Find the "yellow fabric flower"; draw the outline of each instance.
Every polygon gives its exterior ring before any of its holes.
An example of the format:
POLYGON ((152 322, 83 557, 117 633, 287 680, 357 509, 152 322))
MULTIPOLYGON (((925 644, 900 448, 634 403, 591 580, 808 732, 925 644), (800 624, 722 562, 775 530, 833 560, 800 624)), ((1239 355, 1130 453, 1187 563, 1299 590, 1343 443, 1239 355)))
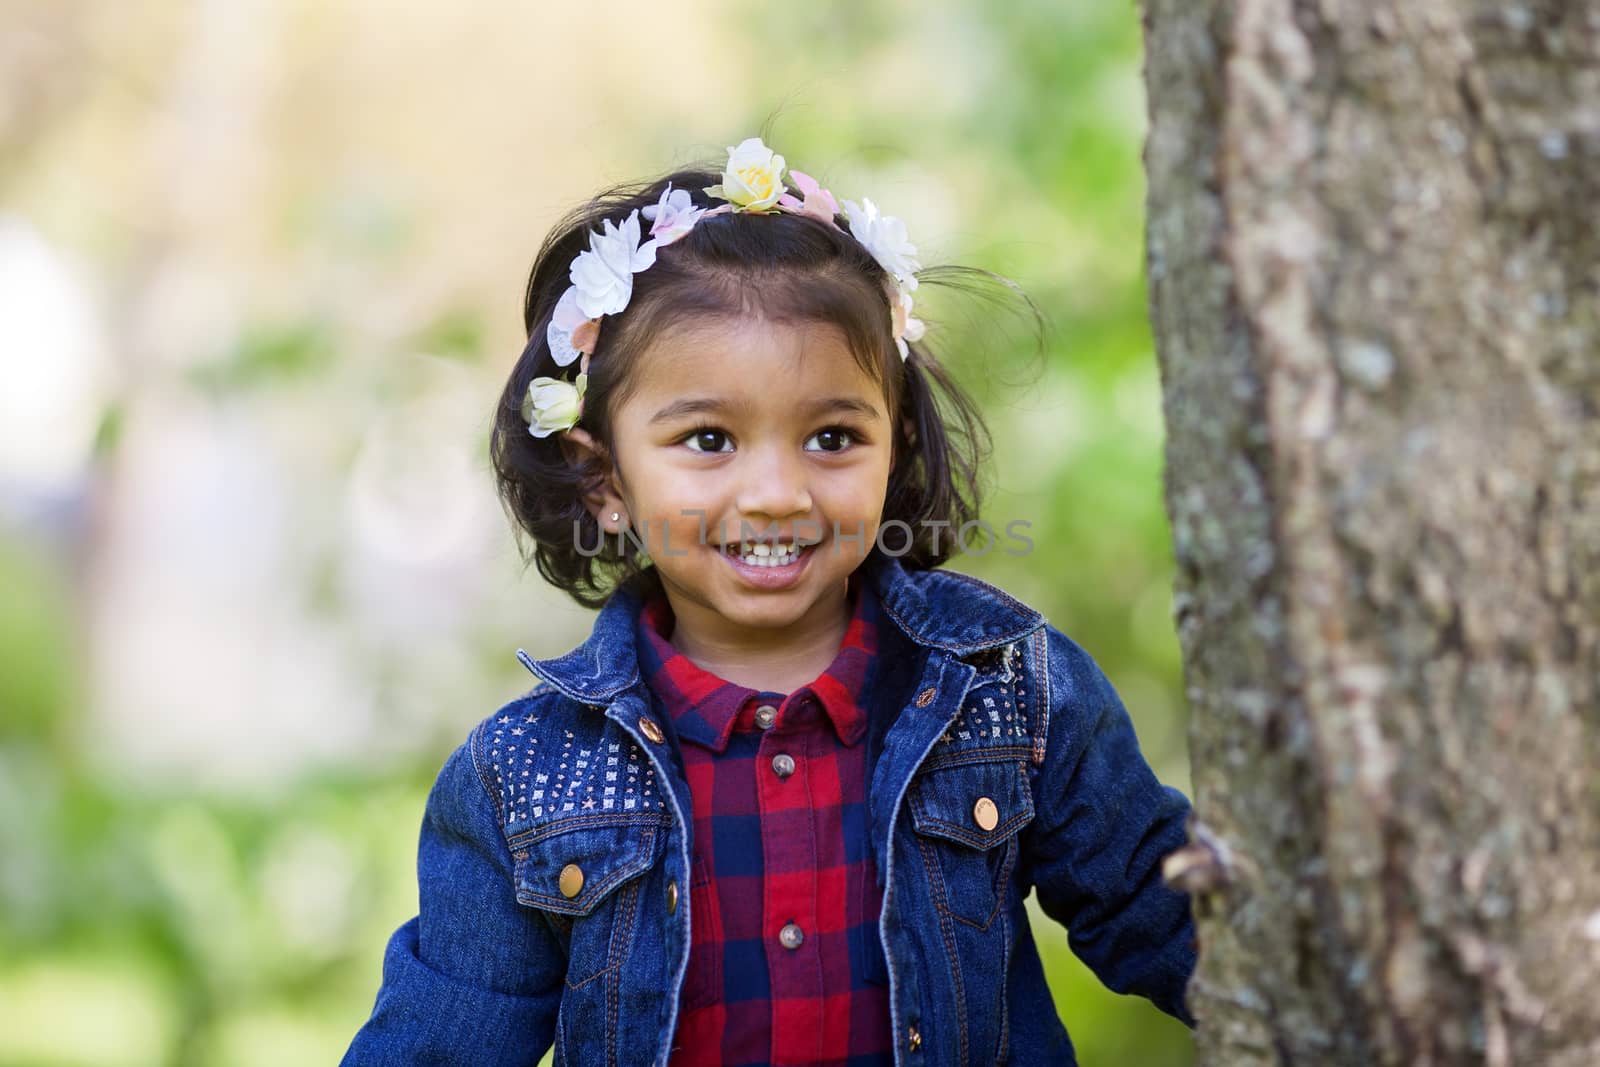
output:
POLYGON ((778 200, 788 192, 781 179, 786 165, 783 157, 776 154, 756 136, 728 148, 729 157, 720 185, 704 188, 705 194, 731 202, 734 211, 765 213, 775 210, 778 200))

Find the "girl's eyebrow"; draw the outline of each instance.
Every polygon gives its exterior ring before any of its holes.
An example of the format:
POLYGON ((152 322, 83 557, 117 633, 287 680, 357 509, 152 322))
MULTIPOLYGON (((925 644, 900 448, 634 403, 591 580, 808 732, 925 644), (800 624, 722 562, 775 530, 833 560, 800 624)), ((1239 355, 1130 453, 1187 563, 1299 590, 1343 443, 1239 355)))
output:
MULTIPOLYGON (((744 401, 731 401, 713 397, 690 397, 676 400, 657 411, 649 420, 651 424, 697 414, 739 413, 747 411, 750 405, 744 401)), ((798 407, 803 416, 812 417, 825 413, 841 411, 872 419, 879 417, 879 411, 874 405, 858 397, 838 396, 822 398, 798 407)))

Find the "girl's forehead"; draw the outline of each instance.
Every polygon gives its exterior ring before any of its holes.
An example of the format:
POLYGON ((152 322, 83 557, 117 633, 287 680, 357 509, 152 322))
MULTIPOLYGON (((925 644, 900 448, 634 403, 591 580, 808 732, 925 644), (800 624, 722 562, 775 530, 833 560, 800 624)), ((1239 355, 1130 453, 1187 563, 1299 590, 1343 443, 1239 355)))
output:
POLYGON ((738 318, 718 317, 696 317, 678 322, 665 329, 646 345, 646 358, 673 360, 693 355, 734 358, 749 354, 797 359, 807 352, 818 351, 827 356, 837 351, 848 356, 848 344, 843 330, 834 323, 822 321, 782 321, 747 316, 738 318))
POLYGON ((842 330, 828 322, 785 323, 752 318, 732 321, 700 321, 668 331, 647 345, 636 367, 635 395, 654 411, 668 401, 686 397, 717 397, 731 408, 758 409, 809 407, 822 397, 854 396, 882 410, 881 388, 862 370, 842 330))

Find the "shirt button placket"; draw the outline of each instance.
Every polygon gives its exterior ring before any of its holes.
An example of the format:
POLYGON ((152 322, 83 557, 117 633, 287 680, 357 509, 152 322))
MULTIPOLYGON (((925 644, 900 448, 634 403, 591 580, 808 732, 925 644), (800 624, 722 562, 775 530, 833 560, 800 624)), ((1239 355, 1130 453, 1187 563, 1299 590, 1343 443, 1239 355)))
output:
MULTIPOLYGON (((770 986, 774 1000, 820 999, 824 992, 815 958, 816 946, 807 944, 807 930, 816 931, 816 817, 806 803, 806 767, 801 763, 809 749, 813 724, 807 715, 796 716, 797 703, 785 709, 782 701, 768 696, 756 708, 754 722, 763 730, 755 772, 762 825, 764 871, 789 873, 782 879, 768 878, 763 901, 763 922, 770 986)), ((819 1041, 814 1022, 806 1025, 810 1032, 801 1032, 798 1018, 774 1013, 772 1039, 775 1047, 794 1047, 819 1041)))

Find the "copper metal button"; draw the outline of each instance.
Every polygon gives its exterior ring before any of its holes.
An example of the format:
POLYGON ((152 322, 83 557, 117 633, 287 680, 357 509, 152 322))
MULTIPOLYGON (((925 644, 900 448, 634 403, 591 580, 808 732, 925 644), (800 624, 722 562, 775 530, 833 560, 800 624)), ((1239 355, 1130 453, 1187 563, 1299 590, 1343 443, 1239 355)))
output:
POLYGON ((915 1052, 920 1047, 921 1039, 920 1032, 915 1024, 910 1024, 908 1028, 907 1042, 909 1050, 915 1052))
POLYGON ((566 898, 573 898, 581 892, 584 881, 584 876, 580 866, 570 863, 562 868, 559 877, 559 889, 566 898))
POLYGON ((758 707, 755 712, 755 723, 763 730, 771 728, 775 721, 777 709, 774 705, 766 704, 758 707))
POLYGON ((993 830, 999 821, 998 810, 992 799, 985 796, 978 799, 974 807, 974 818, 979 827, 985 831, 993 830))
POLYGON ((925 706, 932 701, 935 695, 935 688, 929 687, 920 692, 915 699, 915 704, 920 707, 925 706))
POLYGON ((647 739, 654 743, 660 743, 663 739, 663 735, 659 727, 653 719, 647 716, 641 716, 638 723, 640 729, 647 739))
POLYGON ((676 905, 678 901, 678 890, 675 879, 669 882, 666 892, 667 909, 670 914, 675 912, 676 905))

